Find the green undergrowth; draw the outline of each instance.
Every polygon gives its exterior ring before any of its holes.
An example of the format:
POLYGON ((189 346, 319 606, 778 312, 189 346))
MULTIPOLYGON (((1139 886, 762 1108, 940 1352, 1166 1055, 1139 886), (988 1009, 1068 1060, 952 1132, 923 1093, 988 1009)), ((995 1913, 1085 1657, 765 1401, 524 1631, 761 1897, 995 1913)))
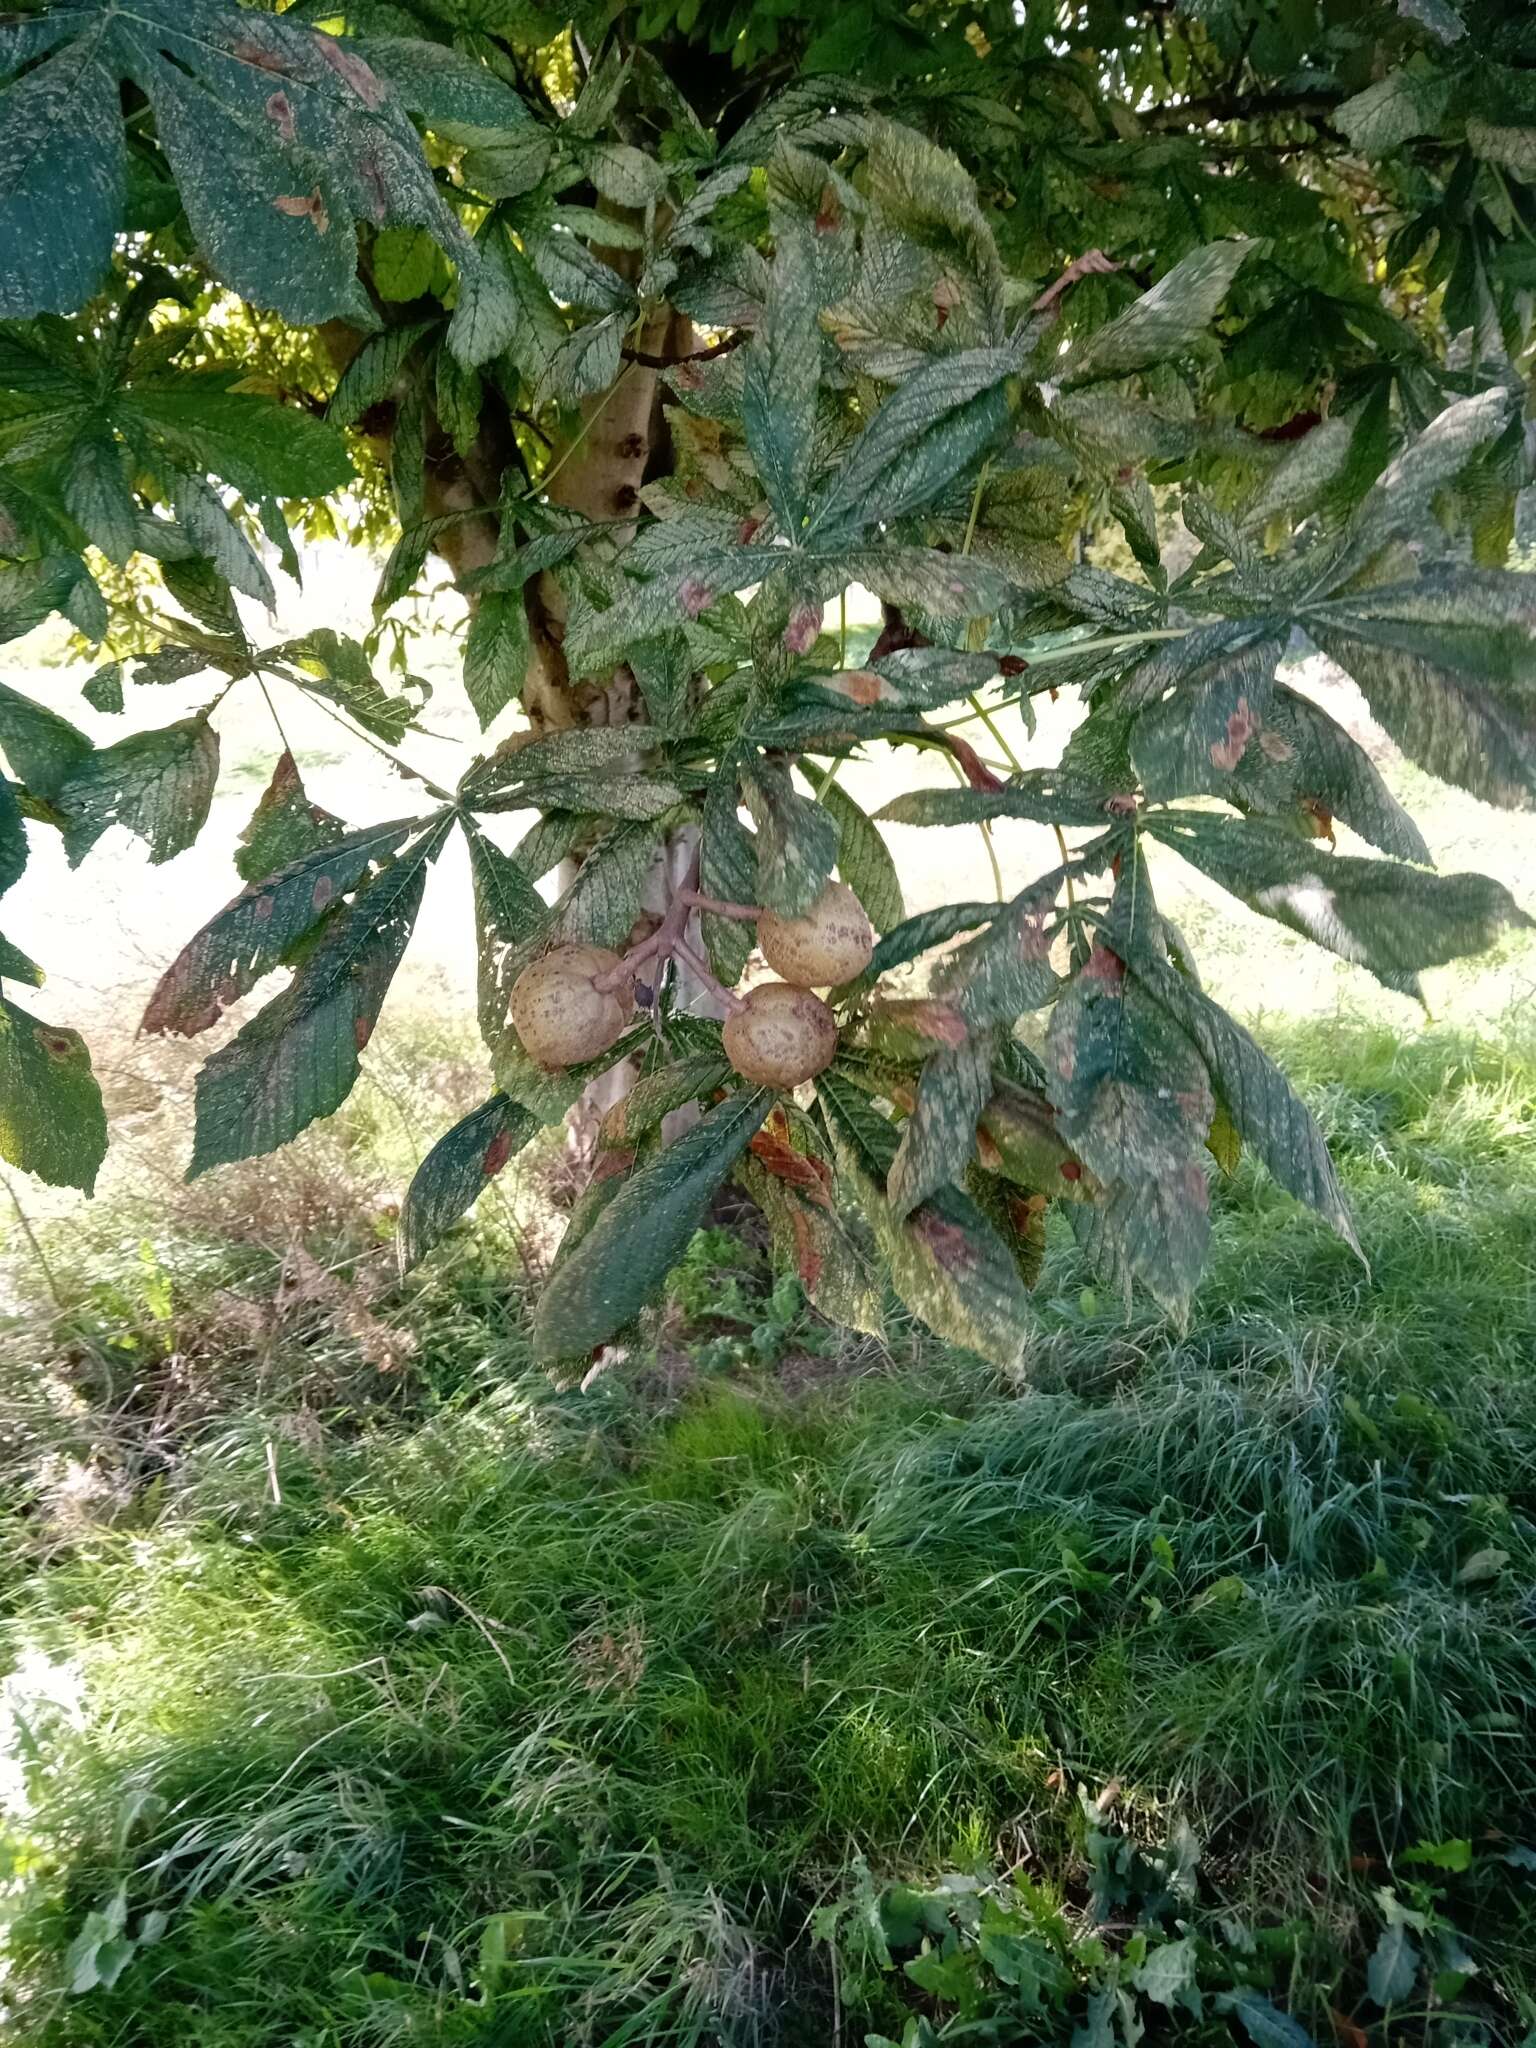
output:
POLYGON ((67 1312, 23 1299, 5 1341, 9 1833, 3 1992, 21 2036, 50 2048, 336 2048, 389 2043, 1073 2042, 1077 2048, 1179 2041, 1520 2043, 1536 2011, 1536 1061, 1528 1044, 1330 1027, 1273 1040, 1326 1123, 1356 1212, 1370 1273, 1243 1162, 1217 1192, 1217 1252, 1187 1333, 1096 1295, 1064 1245, 1049 1274, 1028 1388, 895 1327, 887 1349, 840 1350, 748 1243, 701 1235, 644 1342, 586 1386, 552 1384, 526 1357, 517 1211, 487 1213, 406 1284, 388 1279, 382 1124, 331 1141, 334 1190, 296 1259, 231 1226, 239 1204, 108 1220, 42 1243, 67 1312))

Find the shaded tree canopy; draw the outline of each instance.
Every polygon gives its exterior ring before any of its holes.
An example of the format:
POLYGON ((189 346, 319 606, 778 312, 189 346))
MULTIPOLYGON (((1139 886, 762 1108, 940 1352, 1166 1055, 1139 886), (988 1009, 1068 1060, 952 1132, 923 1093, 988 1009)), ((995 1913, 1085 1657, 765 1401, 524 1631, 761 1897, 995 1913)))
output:
MULTIPOLYGON (((600 1345, 644 1303, 726 1175, 745 1182, 819 1307, 876 1328, 885 1281, 937 1330, 1004 1363, 1020 1355, 1049 1206, 1061 1203, 1106 1278, 1184 1304, 1209 1232, 1207 1175, 1245 1146, 1348 1238, 1352 1233, 1317 1126, 1256 1042, 1203 993, 1185 944, 1157 910, 1143 844, 1167 845, 1240 900, 1412 994, 1421 973, 1527 920, 1496 883, 1434 873, 1424 841, 1353 738, 1277 673, 1297 628, 1346 668, 1411 759, 1496 805, 1536 803, 1536 597, 1505 565, 1530 461, 1526 409, 1536 245, 1536 21, 1526 6, 1412 0, 1164 0, 1152 6, 647 4, 551 13, 499 0, 300 0, 280 11, 217 0, 55 0, 0 21, 0 622, 11 640, 59 611, 99 656, 82 690, 98 712, 145 707, 157 682, 207 674, 203 711, 96 748, 61 709, 0 688, 0 889, 22 874, 31 832, 60 832, 72 864, 121 824, 166 860, 196 840, 219 776, 214 707, 237 687, 308 692, 398 760, 404 816, 362 825, 318 811, 285 750, 242 844, 239 896, 169 966, 145 1025, 200 1033, 280 968, 291 979, 210 1056, 198 1078, 194 1173, 282 1144, 345 1099, 446 837, 468 837, 494 1095, 433 1150, 405 1207, 405 1251, 420 1256, 532 1134, 618 1065, 639 1082, 603 1121, 595 1167, 539 1312, 551 1355, 600 1345), (807 1090, 742 1086, 723 1038, 760 910, 802 920, 837 875, 880 935, 869 966, 831 992, 835 1053, 807 1090), (943 829, 1054 826, 1061 859, 1018 897, 909 915, 885 839, 837 782, 841 762, 875 745, 941 753, 957 787, 900 794, 882 817, 943 829), (469 601, 462 683, 491 747, 449 792, 408 762, 426 690, 383 636, 437 558, 469 601), (297 574, 293 528, 390 543, 371 637, 261 635, 275 562, 297 574), (607 1048, 566 1068, 535 1065, 507 1016, 519 975, 564 945, 603 949, 593 1015, 615 1019, 607 1048), (1055 770, 1019 768, 995 715, 1071 685, 1089 708, 1055 770), (885 627, 860 661, 828 608, 856 585, 880 598, 885 627), (1165 562, 1157 511, 1175 500, 1198 552, 1165 562), (1119 532, 1124 575, 1082 559, 1083 532, 1119 532), (881 977, 925 961, 929 992, 903 998, 881 977), (693 1103, 703 1119, 666 1147, 661 1128, 693 1103)), ((0 1152, 27 1171, 89 1189, 107 1137, 83 1042, 3 996, 0 1152)), ((35 984, 42 970, 6 946, 0 976, 35 984)))

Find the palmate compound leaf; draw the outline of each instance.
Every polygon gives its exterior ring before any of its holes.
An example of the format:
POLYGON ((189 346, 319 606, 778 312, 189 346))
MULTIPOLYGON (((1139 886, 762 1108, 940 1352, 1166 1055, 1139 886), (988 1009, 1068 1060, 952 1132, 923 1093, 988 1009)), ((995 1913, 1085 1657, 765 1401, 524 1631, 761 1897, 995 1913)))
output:
POLYGON ((356 1080, 360 1059, 414 925, 429 865, 445 841, 452 820, 435 820, 330 921, 284 991, 251 1019, 230 1043, 210 1057, 197 1076, 195 1137, 189 1179, 213 1167, 271 1151, 341 1105, 356 1080))
POLYGON ((205 717, 193 717, 153 731, 139 733, 80 758, 52 794, 65 819, 64 848, 71 868, 79 865, 104 832, 119 823, 147 842, 151 864, 164 863, 193 844, 207 817, 218 776, 219 736, 205 717))
POLYGON ((1181 1314, 1198 1282, 1209 1239, 1209 1194, 1201 1161, 1215 1105, 1204 1063, 1184 1032, 1130 975, 1118 954, 1096 941, 1087 963, 1054 1008, 1047 1037, 1048 1085, 1060 1132, 1099 1182, 1091 1218, 1082 1219, 1086 1240, 1106 1274, 1120 1281, 1138 1277, 1161 1304, 1181 1314))
POLYGON ((684 1250, 703 1217, 711 1194, 729 1174, 774 1104, 771 1090, 737 1093, 708 1112, 701 1121, 624 1182, 572 1256, 558 1263, 535 1310, 533 1333, 536 1354, 544 1360, 583 1356, 609 1339, 641 1310, 684 1250))
POLYGON ((424 226, 460 262, 474 263, 468 239, 439 195, 406 108, 349 42, 220 0, 137 0, 132 10, 106 0, 64 0, 48 14, 49 46, 27 41, 28 23, 0 33, 0 71, 43 46, 49 52, 0 98, 0 317, 72 312, 102 281, 124 208, 127 169, 119 81, 130 80, 147 98, 192 228, 215 274, 243 297, 299 325, 347 315, 374 324, 357 284, 354 221, 424 226))
POLYGON ((1302 623, 1320 648, 1355 678, 1376 717, 1406 754, 1427 771, 1505 809, 1536 809, 1536 589, 1525 575, 1461 569, 1428 573, 1416 582, 1366 589, 1308 608, 1302 623))
POLYGON ((1533 923, 1501 884, 1477 874, 1440 875, 1394 862, 1331 854, 1277 826, 1256 820, 1151 812, 1145 828, 1245 904, 1369 970, 1389 988, 1416 993, 1418 971, 1486 950, 1506 931, 1533 923))
POLYGON ((456 1221, 470 1209, 489 1183, 541 1128, 539 1119, 500 1091, 446 1132, 432 1147, 413 1178, 400 1212, 400 1254, 402 1266, 408 1269, 437 1244, 456 1221))
POLYGON ((90 1055, 81 1036, 69 1028, 42 1022, 0 995, 0 1158, 54 1186, 77 1188, 90 1195, 107 1146, 107 1129, 99 1087, 92 1073, 90 1055))
POLYGON ((955 1185, 946 1186, 904 1218, 898 1217, 884 1190, 899 1141, 895 1131, 854 1084, 834 1068, 817 1078, 817 1094, 837 1151, 840 1177, 854 1191, 902 1303, 937 1335, 979 1355, 1007 1372, 1018 1372, 1024 1365, 1033 1325, 1029 1301, 1011 1252, 973 1200, 955 1185))
POLYGON ((211 1027, 228 1007, 286 960, 295 947, 365 881, 373 869, 392 858, 418 825, 410 819, 372 826, 324 843, 248 886, 194 936, 157 984, 140 1025, 143 1031, 191 1036, 211 1027))
POLYGON ((1168 963, 1144 957, 1133 968, 1136 981, 1174 1021, 1197 1050, 1237 1134, 1287 1192, 1318 1212, 1358 1254, 1360 1247, 1322 1132, 1279 1068, 1236 1021, 1168 963))

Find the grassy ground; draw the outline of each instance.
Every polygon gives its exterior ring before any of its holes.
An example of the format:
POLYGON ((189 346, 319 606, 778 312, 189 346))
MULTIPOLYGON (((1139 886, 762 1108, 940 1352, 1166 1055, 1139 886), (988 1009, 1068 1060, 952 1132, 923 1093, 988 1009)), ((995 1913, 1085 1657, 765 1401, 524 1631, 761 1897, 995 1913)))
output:
MULTIPOLYGON (((0 1393, 8 1514, 4 1994, 17 2036, 47 2048, 337 2048, 390 2043, 857 2043, 865 2037, 1133 2045, 1143 2024, 1160 2040, 1385 2048, 1393 2038, 1516 2044, 1536 2020, 1536 1173, 1536 1045, 1332 1023, 1269 1034, 1324 1118, 1357 1210, 1372 1277, 1244 1164, 1220 1192, 1216 1257, 1188 1336, 1095 1299, 1065 1244, 1049 1278, 1029 1395, 905 1332, 887 1355, 839 1352, 739 1246, 701 1237, 643 1354, 583 1392, 531 1369, 508 1276, 528 1220, 494 1209, 404 1288, 390 1278, 388 1211, 413 1107, 376 1090, 283 1161, 146 1213, 120 1204, 43 1233, 57 1307, 24 1244, 0 1393)), ((453 1042, 428 1039, 404 1065, 424 1098, 460 1085, 453 1042)))

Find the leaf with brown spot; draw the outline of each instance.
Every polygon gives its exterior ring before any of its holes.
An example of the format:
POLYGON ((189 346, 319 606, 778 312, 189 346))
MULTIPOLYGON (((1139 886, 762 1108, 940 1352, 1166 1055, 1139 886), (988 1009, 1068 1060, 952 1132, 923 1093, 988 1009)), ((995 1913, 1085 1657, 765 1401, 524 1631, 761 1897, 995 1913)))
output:
POLYGON ((402 1265, 408 1269, 439 1241, 454 1222, 472 1206, 487 1185, 540 1129, 538 1118, 499 1092, 438 1139, 414 1175, 401 1210, 399 1228, 402 1265))
POLYGON ((90 1195, 106 1149, 107 1131, 99 1087, 93 1076, 89 1052, 79 1034, 65 1027, 43 1023, 0 995, 0 1158, 53 1186, 78 1188, 90 1195))

